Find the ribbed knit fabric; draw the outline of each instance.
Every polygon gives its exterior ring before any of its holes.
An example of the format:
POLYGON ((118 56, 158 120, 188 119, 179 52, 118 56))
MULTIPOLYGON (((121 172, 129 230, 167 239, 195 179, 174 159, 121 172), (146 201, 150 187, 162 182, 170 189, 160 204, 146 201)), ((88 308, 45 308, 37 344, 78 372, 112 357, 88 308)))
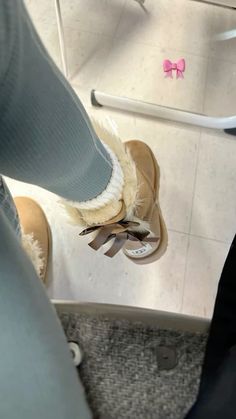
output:
POLYGON ((112 175, 110 179, 109 183, 104 191, 94 199, 88 200, 84 202, 77 202, 70 203, 74 206, 79 209, 87 210, 104 208, 103 207, 113 201, 114 199, 118 201, 121 197, 124 184, 124 175, 120 164, 116 155, 112 151, 106 144, 102 143, 109 155, 111 160, 113 169, 112 171, 112 175))
POLYGON ((112 163, 109 155, 97 137, 86 113, 80 101, 47 54, 34 29, 21 0, 0 0, 0 151, 0 173, 25 182, 33 183, 49 190, 71 201, 85 201, 90 200, 101 194, 106 188, 112 176, 112 163))
POLYGON ((21 236, 21 229, 20 225, 19 218, 15 204, 11 194, 6 183, 2 177, 1 175, 0 178, 0 208, 2 209, 10 224, 19 239, 21 236))
POLYGON ((1 335, 0 356, 0 419, 92 419, 84 394, 82 385, 78 379, 63 332, 50 302, 46 295, 45 290, 23 249, 2 207, 0 207, 0 324, 1 335))

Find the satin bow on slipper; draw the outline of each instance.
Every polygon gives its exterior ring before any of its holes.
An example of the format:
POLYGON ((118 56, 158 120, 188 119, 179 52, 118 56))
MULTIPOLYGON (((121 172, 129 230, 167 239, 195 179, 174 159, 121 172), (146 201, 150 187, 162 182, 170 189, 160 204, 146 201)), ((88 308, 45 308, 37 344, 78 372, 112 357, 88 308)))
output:
POLYGON ((173 77, 172 71, 176 71, 176 78, 184 78, 183 73, 185 70, 185 61, 184 59, 180 59, 177 63, 172 63, 170 60, 166 59, 163 62, 163 67, 165 74, 166 72, 166 77, 174 78, 173 77))
POLYGON ((122 221, 115 223, 107 225, 95 225, 84 230, 79 234, 82 236, 89 234, 93 232, 98 231, 98 233, 93 241, 89 243, 89 246, 95 250, 97 250, 102 246, 112 239, 115 239, 111 247, 105 254, 107 256, 112 257, 121 250, 127 240, 143 243, 154 242, 158 242, 159 238, 153 237, 146 237, 149 235, 149 231, 139 232, 132 231, 132 228, 137 226, 140 224, 136 222, 131 222, 122 220, 122 221))

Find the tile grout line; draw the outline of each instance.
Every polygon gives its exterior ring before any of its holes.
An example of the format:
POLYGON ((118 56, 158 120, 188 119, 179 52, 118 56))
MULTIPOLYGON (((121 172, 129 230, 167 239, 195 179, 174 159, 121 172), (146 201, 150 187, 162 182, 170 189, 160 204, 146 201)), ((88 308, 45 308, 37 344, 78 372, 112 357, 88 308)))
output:
POLYGON ((168 231, 180 234, 184 234, 183 235, 201 239, 215 242, 228 245, 232 242, 230 241, 225 241, 217 239, 215 239, 211 237, 204 236, 196 234, 192 234, 187 232, 182 231, 170 228, 168 228, 168 231))
POLYGON ((110 57, 114 42, 114 40, 116 37, 117 32, 122 18, 124 14, 124 12, 126 5, 126 1, 128 0, 125 0, 123 4, 120 16, 113 34, 110 38, 111 42, 105 61, 104 59, 104 64, 103 68, 100 73, 100 74, 97 79, 97 87, 99 88, 100 83, 105 71, 109 58, 110 57))
POLYGON ((204 91, 205 93, 203 102, 202 111, 204 114, 206 102, 206 92, 208 79, 209 73, 209 63, 211 58, 212 60, 212 57, 208 57, 210 56, 208 54, 207 63, 206 78, 205 82, 204 91))
MULTIPOLYGON (((166 50, 176 52, 180 55, 181 53, 185 54, 203 59, 209 62, 209 60, 214 59, 218 60, 219 61, 223 61, 217 55, 213 55, 211 56, 207 55, 203 55, 199 53, 195 53, 191 51, 192 52, 183 49, 175 48, 171 48, 164 46, 157 45, 151 42, 139 41, 134 42, 138 45, 153 47, 163 53, 163 49, 168 49, 166 50)), ((123 16, 124 12, 124 9, 121 14, 121 16, 117 24, 117 26, 114 32, 114 35, 110 36, 109 34, 98 32, 100 31, 94 31, 85 29, 81 29, 80 32, 87 33, 93 35, 98 35, 103 37, 112 41, 116 38, 116 34, 118 30, 118 27, 123 16)), ((236 61, 225 59, 224 58, 224 62, 226 62, 230 64, 236 64, 236 61)), ((117 38, 118 43, 119 42, 119 38, 117 38)), ((65 25, 65 27, 70 27, 66 25, 65 25)), ((125 8, 125 6, 122 7, 125 8)))
POLYGON ((202 129, 200 129, 200 131, 198 141, 198 145, 196 163, 194 177, 193 186, 193 190, 191 203, 191 207, 189 220, 188 233, 190 236, 191 232, 191 228, 193 212, 193 209, 195 194, 197 179, 197 177, 199 161, 200 151, 201 145, 202 129))
POLYGON ((122 9, 119 20, 118 21, 113 35, 112 40, 113 41, 116 36, 116 35, 118 31, 119 26, 124 14, 124 10, 126 9, 127 0, 125 0, 123 5, 122 8, 122 9))
POLYGON ((180 309, 179 313, 183 313, 184 296, 185 292, 186 276, 187 270, 188 254, 189 256, 190 240, 191 236, 189 234, 188 236, 187 247, 186 252, 186 256, 184 269, 183 278, 182 295, 181 300, 180 309))
POLYGON ((192 221, 193 209, 195 194, 197 178, 198 167, 200 151, 201 141, 202 130, 200 128, 200 131, 198 141, 198 145, 196 163, 194 176, 193 189, 191 204, 191 208, 189 221, 188 234, 188 239, 186 253, 185 265, 184 269, 183 288, 181 303, 180 310, 181 314, 183 312, 184 294, 185 293, 186 277, 187 269, 188 259, 190 244, 191 235, 190 234, 192 221))

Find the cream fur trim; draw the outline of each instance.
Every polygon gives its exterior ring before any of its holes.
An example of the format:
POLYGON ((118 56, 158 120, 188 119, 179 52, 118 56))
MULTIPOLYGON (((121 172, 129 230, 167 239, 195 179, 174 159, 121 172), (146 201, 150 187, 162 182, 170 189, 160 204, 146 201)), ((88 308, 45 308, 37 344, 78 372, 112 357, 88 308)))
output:
MULTIPOLYGON (((100 123, 94 120, 92 120, 93 125, 96 132, 101 141, 106 145, 108 150, 111 150, 110 155, 115 155, 121 168, 123 175, 123 187, 122 194, 111 197, 110 201, 105 205, 92 209, 84 209, 80 208, 80 203, 74 203, 63 200, 62 202, 70 216, 73 218, 73 224, 88 225, 88 226, 105 222, 111 219, 119 213, 122 207, 122 199, 126 209, 126 215, 127 219, 131 220, 135 210, 136 202, 136 197, 138 189, 135 164, 132 159, 129 153, 125 148, 119 137, 116 134, 109 131, 100 123), (76 210, 77 207, 80 211, 76 210)), ((94 198, 94 203, 97 201, 94 198)))
POLYGON ((22 245, 25 251, 29 257, 34 266, 35 270, 39 277, 41 277, 41 273, 45 263, 45 259, 43 257, 43 253, 38 241, 34 239, 33 234, 34 233, 28 234, 26 234, 22 233, 21 242, 22 240, 22 245))
POLYGON ((96 120, 92 119, 93 126, 98 136, 104 143, 108 145, 113 152, 117 157, 121 166, 123 172, 124 178, 124 184, 122 196, 125 206, 128 219, 134 211, 135 207, 136 197, 138 189, 136 170, 135 164, 130 155, 128 151, 125 147, 121 140, 115 132, 111 132, 102 124, 96 120))

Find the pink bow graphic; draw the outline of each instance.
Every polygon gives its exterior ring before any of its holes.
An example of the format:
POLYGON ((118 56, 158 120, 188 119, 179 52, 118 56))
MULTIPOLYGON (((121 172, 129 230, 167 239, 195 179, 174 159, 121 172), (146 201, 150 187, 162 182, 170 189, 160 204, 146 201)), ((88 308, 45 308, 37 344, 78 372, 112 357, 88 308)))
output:
POLYGON ((174 78, 173 77, 172 72, 174 70, 176 70, 176 78, 184 78, 183 73, 185 70, 185 61, 184 59, 180 59, 177 63, 172 63, 170 60, 166 59, 163 62, 163 67, 165 74, 166 72, 166 77, 174 78))

